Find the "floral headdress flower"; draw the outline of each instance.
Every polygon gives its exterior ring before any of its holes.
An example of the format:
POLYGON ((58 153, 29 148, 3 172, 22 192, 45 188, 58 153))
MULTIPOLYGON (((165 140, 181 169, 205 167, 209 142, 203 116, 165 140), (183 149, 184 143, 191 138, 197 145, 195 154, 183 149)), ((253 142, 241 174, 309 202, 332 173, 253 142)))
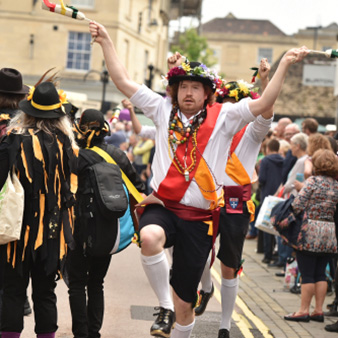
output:
POLYGON ((67 96, 65 92, 61 89, 59 90, 58 91, 58 92, 60 100, 61 103, 64 104, 68 102, 67 100, 67 96))
POLYGON ((186 59, 180 66, 174 67, 167 73, 166 79, 170 85, 177 83, 184 80, 189 80, 198 81, 208 85, 215 91, 216 89, 220 87, 222 81, 215 70, 209 69, 206 65, 196 62, 190 62, 186 59))
POLYGON ((253 85, 241 80, 238 81, 234 81, 228 82, 223 81, 219 89, 217 90, 216 95, 217 96, 221 97, 223 99, 228 97, 229 98, 234 98, 237 102, 244 98, 249 97, 253 99, 256 99, 260 97, 258 93, 258 88, 253 88, 253 85))

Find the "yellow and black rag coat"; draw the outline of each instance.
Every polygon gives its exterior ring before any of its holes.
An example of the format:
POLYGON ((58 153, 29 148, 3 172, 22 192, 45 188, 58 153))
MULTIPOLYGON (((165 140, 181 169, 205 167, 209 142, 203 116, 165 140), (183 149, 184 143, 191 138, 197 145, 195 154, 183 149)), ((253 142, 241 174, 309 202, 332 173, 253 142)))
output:
POLYGON ((47 275, 59 271, 63 271, 67 250, 74 245, 73 236, 75 194, 77 189, 77 175, 76 171, 78 154, 77 149, 73 149, 69 138, 57 128, 51 136, 43 131, 36 132, 31 128, 24 134, 18 134, 14 131, 10 132, 0 144, 0 186, 4 184, 9 171, 14 167, 25 192, 25 202, 23 222, 20 240, 6 244, 5 255, 7 262, 20 272, 24 267, 37 260, 43 264, 47 275))

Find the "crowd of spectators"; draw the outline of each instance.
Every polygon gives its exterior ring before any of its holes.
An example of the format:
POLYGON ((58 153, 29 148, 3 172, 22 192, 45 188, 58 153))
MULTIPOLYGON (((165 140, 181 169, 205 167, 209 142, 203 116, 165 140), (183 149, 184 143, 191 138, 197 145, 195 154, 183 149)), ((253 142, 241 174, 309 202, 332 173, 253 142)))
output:
POLYGON ((105 115, 105 119, 109 123, 110 129, 110 135, 105 137, 106 144, 111 144, 119 148, 124 151, 139 175, 140 175, 146 186, 146 192, 147 194, 151 192, 150 184, 151 172, 151 165, 155 149, 155 144, 153 138, 145 137, 142 135, 138 135, 139 131, 134 129, 132 124, 131 117, 134 113, 134 108, 128 100, 123 100, 122 104, 124 108, 120 111, 120 109, 108 110, 105 115))
MULTIPOLYGON (((336 211, 337 199, 336 182, 338 175, 338 160, 337 155, 338 143, 338 133, 334 135, 327 133, 322 134, 318 132, 318 122, 312 118, 305 119, 300 128, 288 118, 282 118, 266 137, 262 144, 261 151, 257 161, 258 184, 254 186, 254 198, 257 208, 256 215, 258 214, 265 198, 272 195, 288 199, 292 194, 295 198, 293 205, 295 213, 306 212, 303 221, 314 218, 315 221, 331 222, 336 221, 336 229, 338 224, 336 211)), ((298 263, 300 283, 291 288, 291 292, 301 293, 301 304, 298 311, 285 316, 284 320, 301 321, 306 322, 311 321, 324 322, 324 316, 338 316, 338 297, 333 303, 328 305, 329 311, 324 313, 322 308, 326 294, 332 290, 332 284, 328 285, 327 280, 336 280, 337 262, 336 254, 337 247, 326 253, 318 253, 308 256, 306 250, 299 250, 285 243, 280 236, 271 235, 267 232, 257 231, 253 222, 247 235, 247 239, 258 239, 256 251, 263 254, 262 262, 270 268, 279 268, 276 272, 276 276, 285 277, 285 271, 288 261, 295 258, 298 263), (314 311, 310 313, 311 298, 315 298, 314 311)), ((338 332, 338 323, 324 326, 327 331, 338 332)), ((330 239, 319 233, 317 240, 327 244, 330 239)))

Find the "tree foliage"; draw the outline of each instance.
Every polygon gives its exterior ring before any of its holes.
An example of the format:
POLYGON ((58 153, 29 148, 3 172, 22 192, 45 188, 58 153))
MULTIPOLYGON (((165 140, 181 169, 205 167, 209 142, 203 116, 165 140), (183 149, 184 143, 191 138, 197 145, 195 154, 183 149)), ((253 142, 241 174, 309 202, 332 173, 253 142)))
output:
POLYGON ((175 53, 177 51, 182 55, 186 56, 189 61, 198 61, 204 64, 209 67, 215 65, 217 61, 213 54, 215 53, 208 46, 207 41, 205 37, 199 36, 197 30, 194 28, 189 28, 183 33, 179 35, 179 41, 178 45, 171 45, 171 52, 175 53))

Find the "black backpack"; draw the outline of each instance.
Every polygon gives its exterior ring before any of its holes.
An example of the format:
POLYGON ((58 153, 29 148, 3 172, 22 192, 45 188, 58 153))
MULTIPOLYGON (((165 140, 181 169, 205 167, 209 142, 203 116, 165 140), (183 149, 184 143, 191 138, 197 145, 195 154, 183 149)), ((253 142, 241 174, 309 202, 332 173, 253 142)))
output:
POLYGON ((82 149, 79 154, 90 164, 85 172, 78 191, 77 198, 77 209, 78 221, 80 226, 81 240, 85 254, 96 256, 104 256, 110 254, 113 249, 119 233, 118 226, 118 219, 124 215, 128 207, 128 198, 123 183, 121 172, 118 165, 102 161, 98 162, 98 155, 94 154, 92 150, 82 149))

